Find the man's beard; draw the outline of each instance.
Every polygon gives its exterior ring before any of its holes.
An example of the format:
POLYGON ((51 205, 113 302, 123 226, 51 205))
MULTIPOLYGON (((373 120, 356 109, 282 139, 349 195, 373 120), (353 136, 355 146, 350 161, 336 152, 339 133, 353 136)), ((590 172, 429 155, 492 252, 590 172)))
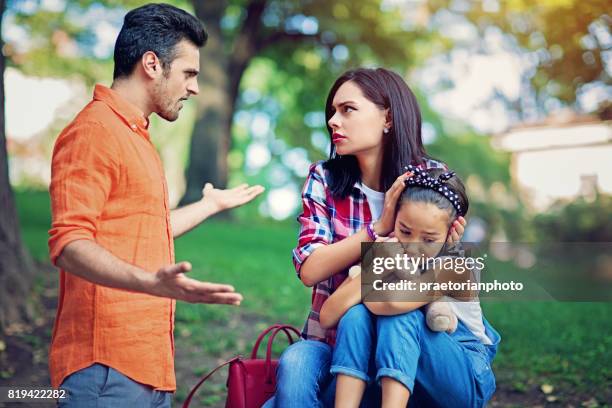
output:
POLYGON ((158 110, 157 114, 164 119, 170 122, 172 122, 178 119, 179 115, 179 109, 177 108, 172 109, 177 105, 170 105, 158 110))
POLYGON ((170 122, 177 120, 179 116, 179 110, 180 110, 178 105, 179 101, 172 102, 170 98, 167 95, 162 84, 161 84, 156 88, 155 97, 155 112, 162 118, 170 122))

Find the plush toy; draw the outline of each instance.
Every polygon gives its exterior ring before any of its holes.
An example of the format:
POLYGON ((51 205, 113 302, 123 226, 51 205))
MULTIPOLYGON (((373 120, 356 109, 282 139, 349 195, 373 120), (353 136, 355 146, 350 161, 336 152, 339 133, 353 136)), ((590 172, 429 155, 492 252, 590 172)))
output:
POLYGON ((458 324, 458 320, 450 305, 451 299, 445 296, 433 302, 432 302, 425 306, 427 326, 434 332, 442 332, 453 333, 456 329, 458 324))
MULTIPOLYGON (((449 303, 451 299, 445 296, 435 301, 430 303, 425 306, 426 322, 429 329, 435 332, 442 332, 453 333, 456 329, 458 324, 458 320, 449 303)), ((361 267, 358 265, 354 265, 349 270, 349 278, 355 278, 361 274, 361 267)))

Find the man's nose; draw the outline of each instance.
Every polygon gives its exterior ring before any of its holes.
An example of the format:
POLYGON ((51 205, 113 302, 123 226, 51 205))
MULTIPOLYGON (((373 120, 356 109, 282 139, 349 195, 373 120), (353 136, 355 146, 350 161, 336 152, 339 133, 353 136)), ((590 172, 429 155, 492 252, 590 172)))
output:
POLYGON ((190 94, 194 95, 198 95, 199 93, 199 88, 198 81, 196 80, 194 80, 190 82, 187 88, 187 90, 190 94))

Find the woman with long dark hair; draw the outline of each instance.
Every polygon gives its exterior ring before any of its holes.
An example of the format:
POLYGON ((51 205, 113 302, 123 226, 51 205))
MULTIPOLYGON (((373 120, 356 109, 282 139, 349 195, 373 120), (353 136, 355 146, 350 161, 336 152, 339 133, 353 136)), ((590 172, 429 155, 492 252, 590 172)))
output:
MULTIPOLYGON (((277 390, 275 398, 267 403, 266 407, 313 407, 333 404, 334 385, 330 373, 330 363, 337 329, 324 329, 319 320, 319 313, 324 302, 346 278, 350 267, 359 262, 362 242, 370 242, 393 231, 397 201, 404 188, 404 181, 411 175, 403 169, 409 164, 422 168, 446 168, 444 164, 427 156, 421 137, 421 114, 415 96, 402 78, 394 72, 382 68, 374 69, 361 68, 346 72, 336 80, 329 93, 325 110, 328 130, 332 141, 329 160, 312 164, 302 192, 303 212, 299 215, 300 231, 297 247, 293 250, 293 260, 298 276, 305 285, 313 288, 312 307, 302 333, 304 340, 291 345, 282 355, 277 373, 277 390)), ((460 217, 451 227, 448 240, 458 241, 463 232, 465 220, 460 217)))

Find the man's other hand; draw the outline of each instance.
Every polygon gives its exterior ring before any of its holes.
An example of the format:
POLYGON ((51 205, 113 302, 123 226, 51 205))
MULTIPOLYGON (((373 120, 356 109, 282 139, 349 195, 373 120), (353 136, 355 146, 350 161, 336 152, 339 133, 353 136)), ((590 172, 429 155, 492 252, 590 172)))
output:
POLYGON ((158 296, 167 297, 192 303, 226 304, 235 305, 240 305, 243 298, 241 294, 235 292, 234 287, 230 285, 199 281, 188 277, 185 274, 191 270, 191 264, 188 262, 180 262, 180 263, 163 267, 156 272, 152 290, 151 293, 158 296))

